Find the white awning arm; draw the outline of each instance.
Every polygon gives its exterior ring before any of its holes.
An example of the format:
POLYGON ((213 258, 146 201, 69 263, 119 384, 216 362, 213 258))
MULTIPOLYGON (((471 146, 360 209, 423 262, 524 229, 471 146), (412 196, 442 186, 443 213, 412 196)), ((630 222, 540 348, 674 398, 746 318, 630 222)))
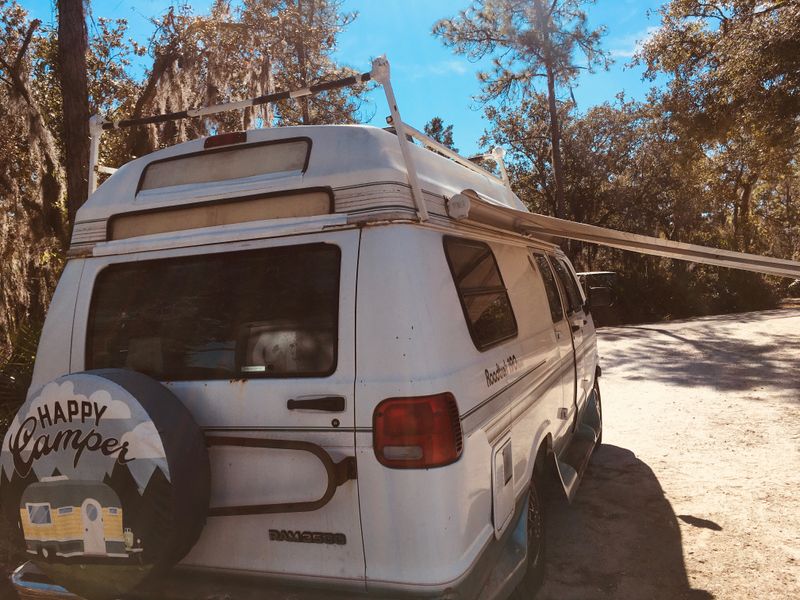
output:
POLYGON ((501 173, 501 179, 508 189, 511 190, 511 185, 504 160, 506 153, 505 149, 499 146, 492 147, 492 149, 490 154, 497 164, 501 173))
POLYGON ((539 238, 545 237, 571 239, 630 251, 692 262, 726 267, 772 275, 800 279, 800 262, 720 249, 620 231, 528 212, 519 211, 487 201, 472 190, 465 190, 449 199, 447 207, 448 214, 452 219, 472 221, 490 225, 518 233, 529 234, 539 238))

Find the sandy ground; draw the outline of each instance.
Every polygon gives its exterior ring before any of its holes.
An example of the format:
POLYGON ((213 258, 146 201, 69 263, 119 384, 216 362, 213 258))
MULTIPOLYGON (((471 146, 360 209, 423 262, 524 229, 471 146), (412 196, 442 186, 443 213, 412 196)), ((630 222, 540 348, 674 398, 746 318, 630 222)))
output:
POLYGON ((537 598, 552 600, 697 598, 742 599, 800 598, 800 312, 797 308, 599 330, 599 349, 603 371, 601 382, 604 418, 604 443, 594 456, 573 504, 552 504, 547 515, 548 572, 545 584, 537 598))

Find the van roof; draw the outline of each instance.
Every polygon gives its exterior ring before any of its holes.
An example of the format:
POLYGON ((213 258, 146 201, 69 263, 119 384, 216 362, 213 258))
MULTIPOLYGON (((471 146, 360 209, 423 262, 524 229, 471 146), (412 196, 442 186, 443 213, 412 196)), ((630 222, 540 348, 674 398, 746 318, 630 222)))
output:
MULTIPOLYGON (((210 183, 185 184, 153 189, 139 189, 145 168, 155 162, 186 155, 207 153, 204 147, 206 137, 160 150, 126 164, 99 187, 79 210, 76 219, 76 224, 106 221, 113 215, 248 195, 309 188, 329 188, 334 190, 374 184, 395 184, 408 187, 407 171, 395 134, 372 126, 356 125, 324 125, 320 126, 297 126, 246 131, 246 142, 237 146, 302 138, 310 140, 310 153, 305 170, 284 175, 268 174, 210 183)), ((422 188, 429 194, 447 198, 466 189, 474 190, 491 203, 527 212, 527 208, 511 190, 491 174, 482 175, 430 150, 414 145, 411 150, 422 188)), ((408 193, 407 206, 413 207, 413 198, 408 193)))

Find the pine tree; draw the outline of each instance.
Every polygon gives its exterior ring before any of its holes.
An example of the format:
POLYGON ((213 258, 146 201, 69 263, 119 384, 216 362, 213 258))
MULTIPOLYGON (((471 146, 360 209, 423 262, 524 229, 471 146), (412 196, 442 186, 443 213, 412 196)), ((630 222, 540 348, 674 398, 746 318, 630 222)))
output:
POLYGON ((604 29, 589 30, 582 6, 592 0, 474 0, 472 4, 453 18, 440 20, 433 26, 433 33, 441 38, 446 45, 474 60, 492 56, 492 71, 478 73, 484 91, 479 99, 484 102, 528 99, 534 96, 536 82, 540 77, 546 80, 556 198, 556 216, 565 217, 564 181, 557 100, 557 87, 567 85, 574 80, 580 67, 575 63, 575 54, 583 54, 590 72, 596 65, 607 69, 609 59, 599 46, 604 29))

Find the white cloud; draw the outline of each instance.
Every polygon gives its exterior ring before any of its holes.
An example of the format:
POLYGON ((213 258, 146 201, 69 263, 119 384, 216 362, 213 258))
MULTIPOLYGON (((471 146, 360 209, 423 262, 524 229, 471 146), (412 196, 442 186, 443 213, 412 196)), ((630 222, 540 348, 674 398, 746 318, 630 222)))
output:
MULTIPOLYGON (((18 428, 21 422, 28 418, 39 414, 39 408, 46 408, 51 418, 55 418, 55 405, 60 403, 66 417, 66 400, 95 403, 98 408, 92 407, 95 411, 87 418, 94 419, 99 411, 105 408, 102 412, 101 420, 112 419, 131 419, 131 412, 129 406, 120 400, 113 400, 110 393, 103 389, 93 392, 88 398, 83 394, 76 393, 74 389, 74 381, 69 379, 60 383, 56 381, 48 383, 41 391, 38 396, 31 401, 25 417, 20 420, 16 418, 11 428, 18 428)), ((72 419, 80 419, 82 415, 75 415, 72 419)))
POLYGON ((128 442, 129 446, 126 453, 126 459, 154 459, 165 458, 165 452, 158 432, 152 421, 148 421, 139 424, 131 431, 124 434, 121 439, 121 443, 128 442))
POLYGON ((402 74, 402 78, 408 80, 416 80, 433 76, 440 77, 453 75, 456 76, 463 76, 476 69, 471 65, 463 60, 453 59, 449 59, 432 63, 415 65, 403 64, 394 65, 391 67, 402 74))
POLYGON ((102 415, 102 419, 131 419, 131 414, 130 407, 125 403, 119 400, 113 400, 109 392, 105 390, 98 390, 89 396, 89 401, 98 404, 98 407, 108 407, 102 415))
POLYGON ((632 58, 643 46, 660 28, 656 26, 649 26, 643 30, 614 40, 614 47, 611 48, 610 53, 613 58, 632 58))
POLYGON ((446 75, 448 74, 463 75, 469 71, 469 67, 464 62, 457 60, 448 60, 430 65, 428 69, 430 74, 437 75, 446 75))

